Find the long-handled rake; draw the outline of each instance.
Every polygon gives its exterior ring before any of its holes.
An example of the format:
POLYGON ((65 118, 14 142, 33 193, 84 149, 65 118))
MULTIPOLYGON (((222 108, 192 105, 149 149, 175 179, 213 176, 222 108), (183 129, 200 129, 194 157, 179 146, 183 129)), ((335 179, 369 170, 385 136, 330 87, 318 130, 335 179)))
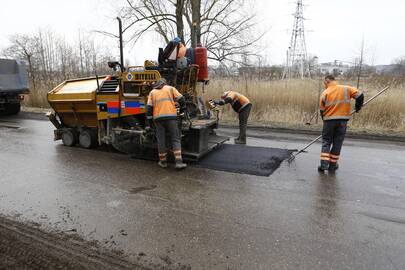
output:
POLYGON ((311 116, 307 122, 306 121, 305 125, 311 125, 312 120, 313 120, 318 113, 318 111, 315 111, 311 116))
MULTIPOLYGON (((296 152, 292 153, 291 154, 288 160, 289 164, 290 163, 296 158, 296 156, 303 152, 312 145, 319 140, 322 136, 323 135, 320 135, 314 139, 309 143, 301 149, 296 152)), ((387 86, 381 90, 376 94, 365 102, 364 101, 363 107, 365 106, 373 100, 385 92, 391 87, 389 86, 387 86)), ((356 113, 356 111, 354 110, 349 114, 352 115, 356 113)))

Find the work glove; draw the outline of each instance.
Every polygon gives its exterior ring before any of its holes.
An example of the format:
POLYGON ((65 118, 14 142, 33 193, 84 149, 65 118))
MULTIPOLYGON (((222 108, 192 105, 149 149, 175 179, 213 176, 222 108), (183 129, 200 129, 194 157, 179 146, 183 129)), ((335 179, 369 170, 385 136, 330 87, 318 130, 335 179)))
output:
POLYGON ((186 110, 186 106, 184 105, 185 106, 181 106, 179 110, 180 114, 184 113, 186 110))
POLYGON ((324 120, 323 112, 324 111, 320 110, 320 115, 322 120, 324 120))
POLYGON ((218 105, 223 105, 226 103, 222 100, 212 100, 213 104, 218 105))
POLYGON ((360 94, 356 99, 355 105, 355 109, 356 113, 360 111, 364 103, 364 94, 360 94))

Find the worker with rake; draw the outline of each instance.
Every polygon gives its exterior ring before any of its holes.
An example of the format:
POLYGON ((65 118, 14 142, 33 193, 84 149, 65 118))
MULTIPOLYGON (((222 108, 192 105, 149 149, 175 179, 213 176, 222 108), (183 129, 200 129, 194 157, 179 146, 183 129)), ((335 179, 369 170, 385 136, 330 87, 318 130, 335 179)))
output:
POLYGON ((356 99, 355 108, 356 112, 360 111, 364 102, 364 95, 357 89, 351 86, 339 85, 333 76, 329 75, 326 76, 324 81, 325 89, 320 98, 320 114, 323 120, 322 145, 320 166, 318 167, 318 171, 323 172, 326 170, 333 172, 338 169, 338 162, 347 127, 347 123, 351 116, 351 99, 356 99))

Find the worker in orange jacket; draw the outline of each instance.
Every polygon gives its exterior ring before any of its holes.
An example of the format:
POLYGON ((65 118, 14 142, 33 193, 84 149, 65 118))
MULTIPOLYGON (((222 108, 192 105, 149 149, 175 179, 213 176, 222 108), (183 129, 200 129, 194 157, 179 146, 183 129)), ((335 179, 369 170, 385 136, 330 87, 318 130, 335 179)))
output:
POLYGON ((343 85, 339 85, 333 76, 329 75, 325 77, 324 83, 326 90, 324 90, 320 98, 320 112, 321 116, 324 121, 322 136, 322 145, 320 166, 317 168, 321 172, 328 170, 332 172, 338 169, 338 162, 347 127, 347 123, 351 116, 351 99, 356 99, 355 108, 356 112, 360 111, 363 105, 364 99, 364 95, 357 89, 353 87, 343 85))
POLYGON ((220 100, 213 100, 212 102, 216 105, 220 105, 231 104, 234 111, 238 113, 239 117, 239 130, 240 128, 239 136, 235 140, 235 144, 246 144, 246 132, 248 119, 251 111, 252 105, 247 97, 241 94, 234 91, 225 91, 222 96, 220 100))
POLYGON ((169 133, 172 145, 172 149, 175 159, 175 169, 184 169, 187 165, 182 161, 181 145, 180 130, 178 124, 178 120, 176 102, 179 104, 181 111, 185 109, 185 98, 179 93, 177 89, 167 84, 166 80, 162 78, 153 85, 153 89, 148 96, 147 109, 147 114, 146 129, 150 129, 150 124, 153 122, 156 128, 156 135, 158 144, 159 160, 158 165, 163 168, 167 167, 166 133, 169 133))

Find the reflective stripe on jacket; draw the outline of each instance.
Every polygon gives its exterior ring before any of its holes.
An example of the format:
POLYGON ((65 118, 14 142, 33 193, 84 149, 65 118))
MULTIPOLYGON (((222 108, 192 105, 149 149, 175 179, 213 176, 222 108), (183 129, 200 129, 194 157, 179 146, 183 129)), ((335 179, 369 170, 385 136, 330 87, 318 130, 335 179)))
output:
POLYGON ((147 106, 153 108, 153 120, 173 119, 177 119, 177 110, 175 105, 175 101, 179 100, 182 96, 176 88, 166 85, 159 89, 154 89, 149 93, 148 99, 147 106))
POLYGON ((230 103, 235 112, 239 113, 244 108, 249 104, 250 104, 250 102, 248 98, 241 94, 233 91, 229 91, 224 99, 225 103, 230 103))
POLYGON ((357 89, 353 87, 342 85, 338 85, 336 81, 333 81, 328 84, 328 88, 323 92, 320 98, 320 109, 322 112, 324 120, 343 119, 350 119, 351 105, 351 99, 354 98, 354 99, 361 95, 361 92, 357 89))

